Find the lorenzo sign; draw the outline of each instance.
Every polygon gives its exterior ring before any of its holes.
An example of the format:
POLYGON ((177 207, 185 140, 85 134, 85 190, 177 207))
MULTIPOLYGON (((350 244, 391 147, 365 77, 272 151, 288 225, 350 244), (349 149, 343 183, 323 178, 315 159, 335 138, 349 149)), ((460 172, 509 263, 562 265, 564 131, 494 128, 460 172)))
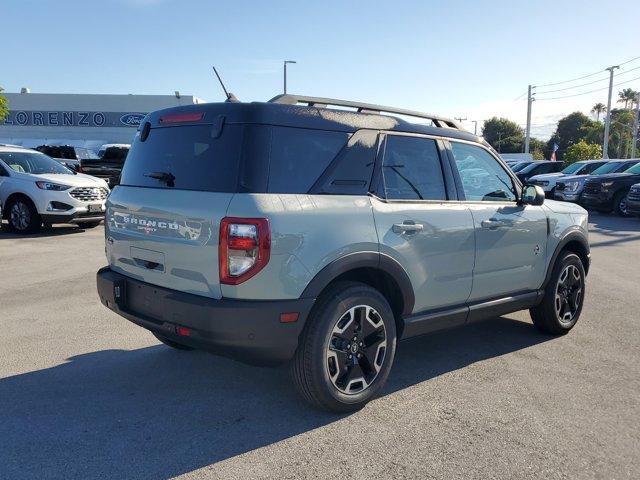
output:
POLYGON ((116 112, 68 111, 42 111, 14 110, 9 113, 3 124, 9 126, 36 126, 59 127, 71 126, 78 127, 128 127, 137 128, 146 113, 116 112))

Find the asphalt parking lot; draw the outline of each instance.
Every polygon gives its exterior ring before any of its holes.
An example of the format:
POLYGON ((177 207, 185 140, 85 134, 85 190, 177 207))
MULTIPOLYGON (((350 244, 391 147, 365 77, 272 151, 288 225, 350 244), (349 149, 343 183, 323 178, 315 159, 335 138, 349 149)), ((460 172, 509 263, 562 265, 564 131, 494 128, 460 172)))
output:
POLYGON ((87 231, 61 226, 29 238, 19 238, 0 229, 0 479, 169 478, 479 478, 640 478, 640 310, 640 220, 591 214, 592 265, 583 315, 575 329, 561 339, 538 334, 526 311, 402 343, 385 394, 354 415, 338 416, 313 411, 294 394, 285 369, 259 369, 204 353, 175 351, 158 343, 153 336, 102 307, 95 292, 95 271, 104 264, 102 227, 87 231))

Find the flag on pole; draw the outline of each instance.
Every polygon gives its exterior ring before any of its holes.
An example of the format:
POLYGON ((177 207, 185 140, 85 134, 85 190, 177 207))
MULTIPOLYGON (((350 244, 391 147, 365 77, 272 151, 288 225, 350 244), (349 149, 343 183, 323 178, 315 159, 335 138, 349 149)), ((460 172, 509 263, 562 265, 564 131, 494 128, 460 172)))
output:
POLYGON ((554 143, 551 156, 551 161, 555 161, 557 160, 556 153, 558 151, 559 147, 560 146, 556 143, 554 143))

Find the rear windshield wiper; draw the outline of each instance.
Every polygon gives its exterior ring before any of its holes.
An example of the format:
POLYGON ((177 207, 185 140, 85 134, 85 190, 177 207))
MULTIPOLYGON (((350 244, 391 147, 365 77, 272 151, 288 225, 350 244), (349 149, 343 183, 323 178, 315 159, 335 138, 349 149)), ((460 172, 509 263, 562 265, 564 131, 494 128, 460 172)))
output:
POLYGON ((146 177, 156 179, 166 183, 167 186, 172 187, 174 186, 175 176, 168 172, 151 172, 143 175, 146 177))

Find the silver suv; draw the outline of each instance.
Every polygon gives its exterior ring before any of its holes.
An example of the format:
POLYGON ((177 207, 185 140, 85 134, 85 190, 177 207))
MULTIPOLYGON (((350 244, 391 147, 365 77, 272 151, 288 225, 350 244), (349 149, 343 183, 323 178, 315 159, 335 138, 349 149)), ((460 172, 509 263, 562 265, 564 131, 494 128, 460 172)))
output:
POLYGON ((523 186, 484 140, 460 129, 454 121, 423 113, 331 99, 285 95, 264 103, 222 103, 185 106, 150 113, 140 125, 121 176, 121 182, 108 197, 105 229, 108 265, 97 273, 97 286, 102 303, 125 318, 151 331, 160 341, 179 350, 204 349, 259 365, 289 362, 293 380, 303 397, 317 407, 338 412, 357 410, 381 391, 389 374, 399 340, 528 308, 536 327, 551 334, 565 334, 575 325, 581 313, 590 258, 587 231, 587 212, 579 206, 546 200, 539 186, 523 186))

